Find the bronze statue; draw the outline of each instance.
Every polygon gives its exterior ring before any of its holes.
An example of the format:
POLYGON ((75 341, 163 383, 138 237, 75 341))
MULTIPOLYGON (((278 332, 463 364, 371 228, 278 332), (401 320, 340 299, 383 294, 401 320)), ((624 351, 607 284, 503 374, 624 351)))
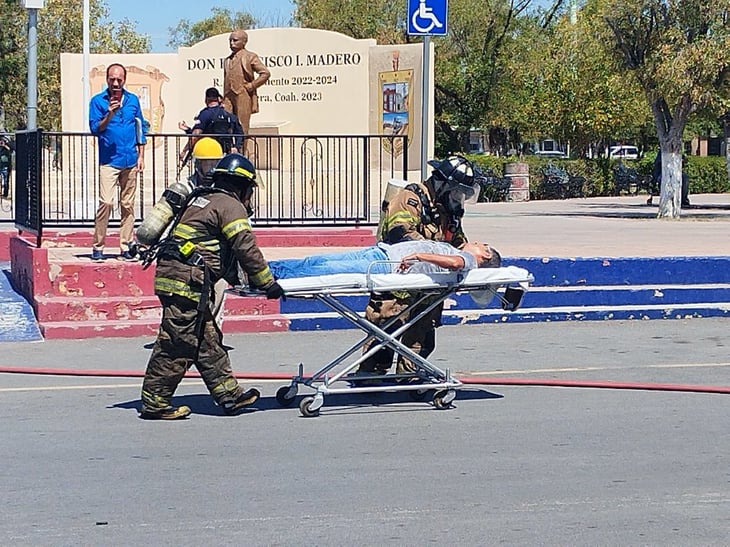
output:
POLYGON ((270 78, 270 72, 256 53, 250 51, 245 48, 248 40, 248 34, 243 30, 237 29, 230 34, 229 39, 231 53, 226 59, 224 65, 223 107, 238 117, 245 135, 249 135, 250 121, 251 114, 259 112, 257 90, 270 78))

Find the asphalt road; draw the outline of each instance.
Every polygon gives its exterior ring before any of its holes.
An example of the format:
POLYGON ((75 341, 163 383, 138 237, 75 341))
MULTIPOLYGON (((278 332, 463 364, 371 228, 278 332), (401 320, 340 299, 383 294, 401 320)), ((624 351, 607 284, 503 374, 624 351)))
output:
MULTIPOLYGON (((459 392, 454 409, 439 411, 402 393, 327 397, 320 418, 303 419, 296 408, 279 408, 272 395, 283 382, 245 382, 263 389, 257 410, 238 417, 222 417, 197 379, 180 386, 178 403, 191 405, 194 415, 183 422, 147 422, 137 419, 140 379, 0 374, 0 535, 3 545, 237 545, 444 545, 727 545, 730 528, 730 397, 725 394, 606 389, 503 386, 470 387, 459 392)), ((667 321, 540 323, 440 328, 434 364, 494 381, 512 378, 729 386, 728 320, 722 318, 667 321)), ((353 331, 240 335, 228 336, 235 370, 292 374, 300 360, 311 373, 360 337, 353 331)), ((12 366, 143 371, 149 352, 146 338, 3 344, 0 366, 12 366)))

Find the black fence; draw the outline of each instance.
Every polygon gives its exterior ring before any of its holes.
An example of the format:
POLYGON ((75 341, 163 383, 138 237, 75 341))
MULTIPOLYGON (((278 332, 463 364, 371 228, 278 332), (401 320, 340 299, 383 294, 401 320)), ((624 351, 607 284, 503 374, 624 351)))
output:
MULTIPOLYGON (((246 142, 247 154, 256 166, 259 188, 254 196, 252 221, 255 226, 271 227, 316 226, 353 226, 376 225, 383 190, 390 178, 407 179, 407 137, 376 135, 352 136, 292 136, 266 135, 249 137, 246 142)), ((6 222, 14 222, 19 229, 41 235, 44 228, 92 227, 98 202, 99 172, 96 138, 86 133, 46 132, 40 131, 17 132, 16 137, 14 188, 10 189, 14 200, 13 218, 1 218, 6 222)), ((138 174, 136 217, 140 222, 168 185, 175 181, 192 175, 194 162, 182 163, 181 154, 189 138, 180 134, 149 134, 145 152, 145 170, 138 174)), ((110 225, 118 225, 118 214, 114 214, 110 225)))

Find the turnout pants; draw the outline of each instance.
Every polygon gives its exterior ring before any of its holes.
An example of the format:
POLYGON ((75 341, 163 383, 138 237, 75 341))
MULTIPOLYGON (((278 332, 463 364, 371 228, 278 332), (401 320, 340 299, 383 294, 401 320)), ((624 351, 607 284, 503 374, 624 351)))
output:
MULTIPOLYGON (((443 307, 442 303, 418 321, 401 336, 401 342, 415 353, 426 358, 435 350, 435 328, 441 325, 441 318, 443 307)), ((372 294, 366 308, 366 319, 377 326, 381 326, 393 317, 400 313, 420 297, 416 292, 403 297, 388 293, 383 295, 372 294)), ((360 364, 359 371, 383 374, 388 372, 392 364, 394 353, 392 349, 385 347, 360 364)), ((430 303, 428 300, 407 312, 392 325, 388 327, 387 332, 393 332, 404 324, 409 318, 419 314, 430 303)), ((416 371, 416 366, 407 358, 399 354, 395 370, 397 374, 407 374, 416 371)), ((364 346, 363 351, 367 352, 376 341, 372 341, 364 346)))
POLYGON ((229 355, 222 344, 222 334, 214 319, 209 306, 203 311, 200 347, 196 363, 195 358, 199 342, 196 330, 198 313, 197 303, 179 296, 159 296, 163 309, 162 320, 153 351, 148 363, 142 387, 143 411, 154 412, 169 408, 171 399, 177 387, 190 367, 195 365, 212 396, 219 405, 235 400, 244 391, 233 376, 229 355))

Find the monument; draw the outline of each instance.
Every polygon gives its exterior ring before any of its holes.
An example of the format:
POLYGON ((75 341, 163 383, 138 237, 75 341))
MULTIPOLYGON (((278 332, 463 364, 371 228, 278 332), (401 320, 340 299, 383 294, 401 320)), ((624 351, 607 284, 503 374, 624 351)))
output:
MULTIPOLYGON (((248 30, 249 43, 271 72, 271 77, 258 91, 260 112, 251 118, 251 135, 409 135, 408 170, 420 169, 422 44, 378 45, 373 39, 354 39, 336 32, 301 28, 264 28, 248 30)), ((143 109, 150 122, 152 133, 177 134, 177 121, 190 119, 202 108, 201 99, 207 87, 223 88, 223 66, 229 47, 229 32, 206 39, 191 47, 180 48, 176 53, 156 54, 94 54, 90 56, 90 95, 98 92, 105 83, 100 76, 111 61, 124 64, 131 73, 126 86, 144 100, 143 109)), ((85 132, 82 98, 82 54, 61 53, 62 123, 64 132, 85 132)), ((386 154, 400 155, 404 153, 397 140, 384 144, 386 154)), ((432 109, 425 123, 433 123, 432 109)), ((432 141, 427 148, 432 154, 432 141)))

